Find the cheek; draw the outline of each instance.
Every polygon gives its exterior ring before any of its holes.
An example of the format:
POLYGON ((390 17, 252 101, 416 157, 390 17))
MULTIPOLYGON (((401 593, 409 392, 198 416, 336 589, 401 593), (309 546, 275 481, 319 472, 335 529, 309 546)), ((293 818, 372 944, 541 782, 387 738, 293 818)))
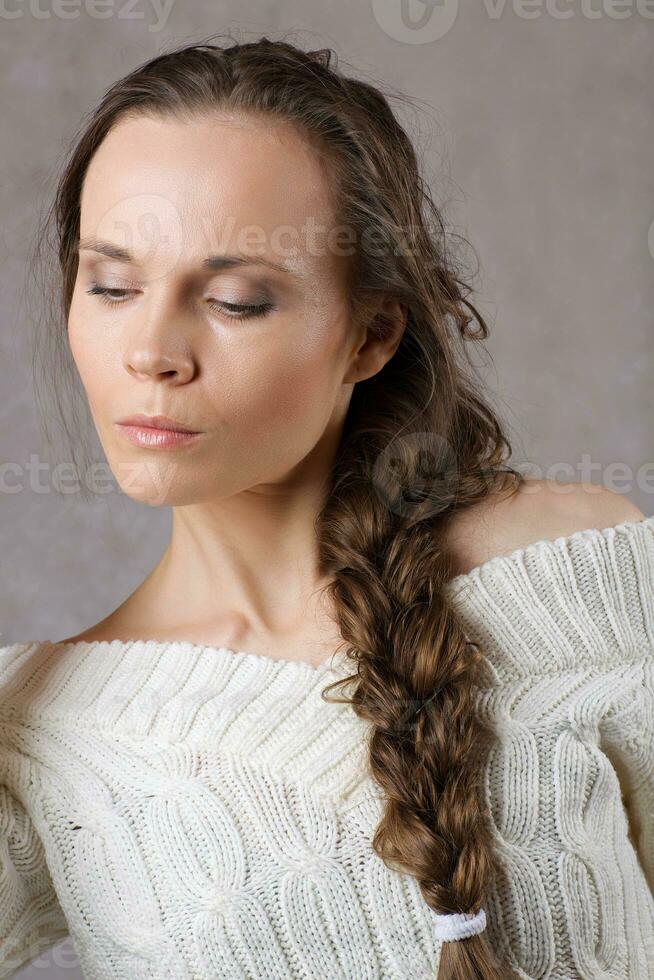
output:
POLYGON ((81 350, 81 312, 76 285, 72 298, 67 323, 67 335, 69 347, 73 358, 78 367, 81 350))
POLYGON ((88 335, 84 328, 86 321, 82 315, 81 304, 74 293, 68 318, 67 331, 68 342, 71 354, 84 387, 88 392, 88 386, 93 376, 91 368, 94 358, 94 346, 90 344, 88 335))
POLYGON ((74 294, 68 318, 67 334, 70 351, 91 409, 102 406, 115 386, 117 369, 120 365, 120 351, 114 348, 111 331, 107 325, 103 325, 100 317, 92 317, 83 311, 83 303, 76 299, 74 294))
POLYGON ((71 307, 68 323, 68 340, 71 353, 84 387, 88 394, 92 395, 101 386, 103 375, 106 371, 107 363, 106 352, 102 350, 102 345, 98 341, 96 331, 92 336, 85 321, 79 314, 77 309, 71 307), (103 364, 105 369, 100 370, 103 364))
POLYGON ((239 378, 238 400, 242 402, 245 411, 275 423, 293 426, 297 424, 310 426, 328 418, 332 411, 340 390, 341 356, 336 324, 334 330, 320 329, 294 331, 273 345, 263 344, 256 354, 252 352, 241 364, 245 364, 245 376, 239 378))
POLYGON ((234 391, 224 390, 221 396, 231 435, 231 441, 237 451, 247 446, 249 455, 256 456, 261 460, 271 455, 291 463, 303 456, 318 440, 332 414, 335 395, 335 385, 330 380, 330 366, 302 358, 286 360, 271 357, 266 365, 252 366, 234 387, 234 391))
POLYGON ((316 330, 308 342, 306 333, 296 333, 294 341, 279 342, 272 346, 262 341, 257 350, 240 350, 232 371, 223 372, 224 383, 216 393, 216 404, 222 404, 234 443, 256 451, 262 459, 273 451, 281 454, 288 463, 294 462, 311 449, 322 435, 333 414, 341 391, 342 355, 337 337, 333 332, 325 335, 316 330))

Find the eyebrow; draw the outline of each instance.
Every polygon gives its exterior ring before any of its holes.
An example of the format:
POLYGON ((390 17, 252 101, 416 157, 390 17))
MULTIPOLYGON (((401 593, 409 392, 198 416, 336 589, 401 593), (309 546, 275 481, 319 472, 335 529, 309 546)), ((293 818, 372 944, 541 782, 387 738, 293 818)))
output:
MULTIPOLYGON (((250 265, 261 265, 292 276, 300 280, 304 278, 295 272, 288 266, 259 256, 246 256, 235 254, 209 256, 202 261, 201 268, 209 270, 218 270, 250 265)), ((135 258, 129 250, 109 242, 91 237, 79 239, 77 251, 88 250, 102 254, 117 261, 136 264, 135 258)))

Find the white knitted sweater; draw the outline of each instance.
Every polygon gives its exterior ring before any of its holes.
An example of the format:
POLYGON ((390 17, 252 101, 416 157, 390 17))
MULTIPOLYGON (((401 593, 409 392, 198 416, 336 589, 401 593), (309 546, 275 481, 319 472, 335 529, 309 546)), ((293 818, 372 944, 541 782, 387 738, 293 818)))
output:
MULTIPOLYGON (((380 793, 365 772, 365 726, 347 704, 330 704, 319 697, 325 682, 353 668, 341 653, 319 667, 184 642, 132 641, 56 643, 33 641, 0 647, 0 976, 5 978, 70 932, 85 976, 93 980, 287 978, 326 980, 414 980, 435 977, 440 951, 432 918, 414 878, 386 868, 369 843, 383 808, 380 793)), ((654 516, 539 543, 489 561, 447 585, 470 638, 480 643, 492 665, 493 685, 478 692, 478 708, 494 726, 497 738, 484 783, 503 873, 485 902, 488 935, 523 978, 632 980, 654 978, 654 516)))

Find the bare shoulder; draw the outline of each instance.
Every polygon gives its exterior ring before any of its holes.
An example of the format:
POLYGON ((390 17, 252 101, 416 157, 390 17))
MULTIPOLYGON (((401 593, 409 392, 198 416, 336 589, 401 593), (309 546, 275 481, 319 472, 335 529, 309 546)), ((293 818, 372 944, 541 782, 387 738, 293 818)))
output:
MULTIPOLYGON (((116 611, 98 623, 75 635, 58 641, 59 643, 94 642, 100 642, 108 640, 119 639, 122 637, 121 629, 119 619, 116 615, 116 611)), ((130 638, 129 635, 125 638, 130 638)))
POLYGON ((526 477, 518 490, 510 496, 491 496, 453 518, 451 528, 447 535, 448 546, 453 560, 453 574, 465 574, 494 556, 505 555, 541 540, 550 540, 591 528, 603 529, 623 522, 643 520, 645 516, 625 495, 603 486, 586 482, 576 483, 526 477))

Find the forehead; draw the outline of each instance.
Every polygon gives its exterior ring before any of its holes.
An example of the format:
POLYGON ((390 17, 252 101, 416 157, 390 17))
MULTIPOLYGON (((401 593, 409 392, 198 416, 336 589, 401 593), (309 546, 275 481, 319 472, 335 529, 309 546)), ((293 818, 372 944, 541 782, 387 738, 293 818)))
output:
POLYGON ((171 251, 193 260, 237 246, 241 252, 285 259, 291 267, 323 261, 328 250, 326 243, 337 221, 332 205, 329 178, 318 151, 287 121, 264 117, 215 113, 182 120, 141 114, 122 119, 110 130, 91 160, 82 188, 80 236, 96 236, 126 247, 144 262, 155 250, 163 255, 171 251))

